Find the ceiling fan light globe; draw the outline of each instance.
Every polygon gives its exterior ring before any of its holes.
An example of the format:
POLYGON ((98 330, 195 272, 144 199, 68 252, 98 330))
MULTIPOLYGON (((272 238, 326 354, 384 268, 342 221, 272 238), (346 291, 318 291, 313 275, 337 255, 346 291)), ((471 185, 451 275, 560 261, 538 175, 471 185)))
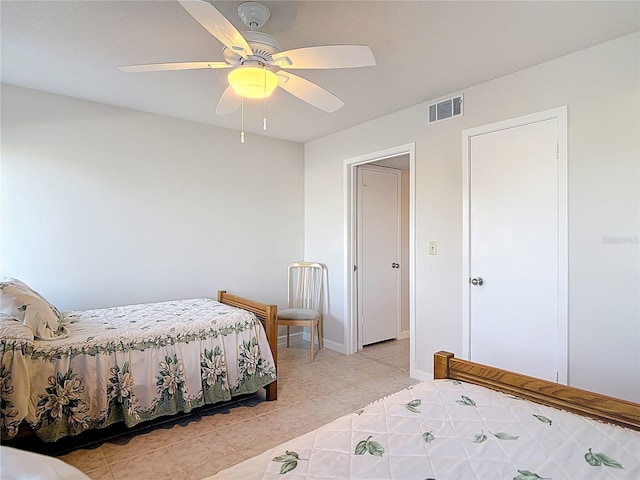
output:
POLYGON ((247 98, 262 99, 270 96, 278 85, 278 80, 275 74, 271 71, 262 67, 250 66, 243 66, 235 69, 230 72, 228 76, 228 80, 233 89, 239 96, 247 98))

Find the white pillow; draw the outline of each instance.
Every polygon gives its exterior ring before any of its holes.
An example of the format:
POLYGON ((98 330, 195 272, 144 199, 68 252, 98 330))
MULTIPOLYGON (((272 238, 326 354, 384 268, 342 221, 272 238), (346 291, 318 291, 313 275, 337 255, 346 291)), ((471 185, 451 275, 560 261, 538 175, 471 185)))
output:
POLYGON ((5 277, 0 279, 0 315, 4 318, 12 318, 19 321, 31 329, 35 338, 43 340, 52 340, 68 336, 68 331, 62 325, 62 315, 57 309, 36 292, 19 280, 5 277))

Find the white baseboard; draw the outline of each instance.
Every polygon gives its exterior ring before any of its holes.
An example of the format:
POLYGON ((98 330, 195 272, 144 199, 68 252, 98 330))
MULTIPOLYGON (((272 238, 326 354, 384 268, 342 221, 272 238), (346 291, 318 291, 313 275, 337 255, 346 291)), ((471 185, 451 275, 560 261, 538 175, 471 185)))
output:
MULTIPOLYGON (((323 340, 325 346, 330 349, 336 351, 340 353, 347 354, 347 349, 345 345, 336 343, 326 339, 323 340)), ((409 330, 399 332, 398 340, 409 338, 410 334, 409 330)), ((301 338, 305 341, 310 341, 310 335, 306 329, 305 331, 297 334, 302 333, 303 337, 301 338)))
POLYGON ((429 372, 412 368, 410 368, 410 374, 409 376, 414 379, 421 381, 428 381, 433 380, 433 372, 429 372))
MULTIPOLYGON (((339 344, 323 338, 323 343, 324 347, 341 353, 346 354, 346 348, 343 344, 339 344)), ((290 341, 293 342, 301 339, 305 341, 309 342, 310 338, 308 331, 302 332, 301 330, 300 332, 292 333, 290 335, 290 341)), ((278 336, 278 346, 286 347, 286 334, 278 336)))
MULTIPOLYGON (((323 339, 323 343, 324 347, 340 353, 347 354, 346 348, 344 344, 339 344, 335 342, 325 339, 323 339)), ((310 335, 307 329, 303 332, 303 337, 302 337, 304 341, 310 341, 310 335)))
MULTIPOLYGON (((287 339, 286 334, 284 335, 278 336, 278 346, 282 346, 286 347, 287 339)), ((302 335, 303 332, 298 332, 294 333, 290 333, 290 340, 293 341, 299 340, 302 335)), ((308 336, 307 339, 308 341, 308 336)))
POLYGON ((343 354, 347 354, 347 350, 344 344, 339 344, 326 339, 323 339, 324 347, 325 347, 343 354))
MULTIPOLYGON (((432 372, 410 368, 410 377, 419 381, 424 381, 433 380, 433 372, 432 372)), ((330 340, 324 339, 324 347, 343 354, 347 354, 347 350, 345 344, 339 344, 330 340)), ((306 329, 304 332, 291 333, 292 340, 299 339, 301 335, 303 341, 310 341, 310 335, 306 329)), ((278 346, 286 346, 286 335, 278 337, 278 346)), ((403 331, 398 338, 399 339, 409 338, 409 331, 403 331)))

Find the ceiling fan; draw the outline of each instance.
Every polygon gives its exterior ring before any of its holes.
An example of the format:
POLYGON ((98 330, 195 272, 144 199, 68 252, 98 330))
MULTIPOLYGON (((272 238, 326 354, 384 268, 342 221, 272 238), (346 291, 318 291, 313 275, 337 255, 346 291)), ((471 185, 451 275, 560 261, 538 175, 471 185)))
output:
POLYGON ((375 60, 372 52, 367 45, 331 45, 308 47, 282 51, 281 45, 273 36, 256 30, 264 25, 270 17, 270 10, 262 4, 252 1, 239 4, 238 14, 250 31, 240 32, 209 2, 198 0, 178 0, 181 6, 212 35, 224 44, 223 53, 224 61, 181 62, 132 65, 117 67, 124 72, 140 72, 199 69, 231 69, 228 78, 230 84, 223 93, 217 106, 216 114, 227 114, 236 111, 240 106, 243 98, 267 98, 277 86, 319 109, 332 113, 344 105, 342 100, 318 85, 287 70, 294 69, 325 69, 375 66, 375 60))

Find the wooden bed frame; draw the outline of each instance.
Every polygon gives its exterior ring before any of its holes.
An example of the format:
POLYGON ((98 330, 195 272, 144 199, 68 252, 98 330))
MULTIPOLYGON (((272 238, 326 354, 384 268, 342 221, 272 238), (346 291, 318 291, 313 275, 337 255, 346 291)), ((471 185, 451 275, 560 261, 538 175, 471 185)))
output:
POLYGON ((640 404, 635 403, 551 382, 485 365, 454 358, 454 354, 444 351, 434 353, 434 379, 453 379, 476 384, 506 393, 538 403, 628 428, 640 431, 640 404))
MULTIPOLYGON (((268 342, 271 348, 274 361, 274 365, 277 373, 277 357, 278 337, 277 314, 277 305, 269 305, 227 293, 227 292, 221 289, 218 293, 218 301, 227 305, 243 309, 254 313, 261 321, 265 329, 268 342)), ((265 387, 266 393, 266 400, 271 401, 277 399, 277 380, 265 387)))

